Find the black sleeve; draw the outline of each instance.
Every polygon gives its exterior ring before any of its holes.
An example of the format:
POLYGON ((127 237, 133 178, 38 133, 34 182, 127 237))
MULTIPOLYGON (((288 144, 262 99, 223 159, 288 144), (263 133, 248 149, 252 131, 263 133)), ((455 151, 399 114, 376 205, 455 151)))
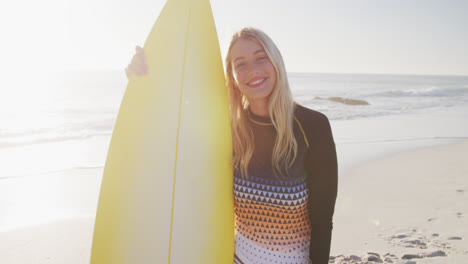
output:
POLYGON ((310 143, 307 158, 306 157, 307 184, 309 191, 309 214, 311 225, 310 258, 313 264, 327 264, 329 259, 333 221, 334 208, 337 195, 338 174, 336 150, 330 125, 328 118, 324 115, 320 113, 312 122, 306 122, 310 124, 307 130, 310 131, 309 138, 310 143))

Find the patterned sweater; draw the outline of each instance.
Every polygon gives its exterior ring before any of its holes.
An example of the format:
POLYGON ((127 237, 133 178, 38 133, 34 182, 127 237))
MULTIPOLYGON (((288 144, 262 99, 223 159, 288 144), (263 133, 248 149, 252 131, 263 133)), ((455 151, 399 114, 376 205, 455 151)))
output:
POLYGON ((249 167, 249 175, 242 175, 239 170, 234 171, 235 231, 235 263, 253 264, 274 263, 306 263, 321 264, 328 263, 331 239, 332 220, 337 192, 337 164, 335 147, 329 122, 326 116, 316 111, 308 109, 297 104, 294 116, 294 135, 298 144, 298 152, 292 167, 286 172, 275 175, 272 169, 271 160, 276 132, 269 118, 261 117, 249 112, 249 123, 255 139, 255 149, 249 167))

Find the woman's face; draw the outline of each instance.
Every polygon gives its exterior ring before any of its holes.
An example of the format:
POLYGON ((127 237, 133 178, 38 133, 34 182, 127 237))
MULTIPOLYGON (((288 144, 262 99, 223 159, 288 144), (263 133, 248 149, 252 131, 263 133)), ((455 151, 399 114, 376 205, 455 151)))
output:
POLYGON ((235 82, 241 93, 245 95, 250 103, 254 103, 257 101, 268 100, 268 99, 276 84, 276 72, 274 67, 262 47, 254 41, 241 39, 234 44, 231 49, 233 74, 235 82))

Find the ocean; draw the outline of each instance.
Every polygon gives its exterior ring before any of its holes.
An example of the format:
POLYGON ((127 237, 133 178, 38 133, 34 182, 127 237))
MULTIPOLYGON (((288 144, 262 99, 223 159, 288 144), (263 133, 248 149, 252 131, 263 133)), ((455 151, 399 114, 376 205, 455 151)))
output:
MULTIPOLYGON (((103 168, 114 124, 127 83, 124 71, 121 71, 94 71, 68 72, 37 80, 24 80, 23 86, 12 89, 1 88, 0 97, 0 159, 2 163, 0 170, 0 178, 19 177, 54 171, 81 168, 103 168)), ((289 73, 288 77, 295 100, 305 106, 323 113, 330 119, 340 159, 346 164, 348 159, 359 160, 355 154, 340 154, 348 152, 347 145, 367 145, 372 149, 372 143, 379 142, 395 146, 395 142, 422 142, 418 145, 428 145, 427 140, 441 143, 468 137, 468 76, 430 76, 310 73, 289 73)), ((387 147, 382 153, 402 147, 387 147)))

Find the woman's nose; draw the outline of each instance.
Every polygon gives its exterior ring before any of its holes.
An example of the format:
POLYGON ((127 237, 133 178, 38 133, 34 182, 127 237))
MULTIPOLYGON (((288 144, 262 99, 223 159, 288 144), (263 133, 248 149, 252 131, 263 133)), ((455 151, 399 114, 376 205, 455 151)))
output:
POLYGON ((260 71, 259 65, 258 65, 255 63, 251 63, 250 65, 249 63, 248 70, 248 76, 253 76, 257 75, 260 71))

